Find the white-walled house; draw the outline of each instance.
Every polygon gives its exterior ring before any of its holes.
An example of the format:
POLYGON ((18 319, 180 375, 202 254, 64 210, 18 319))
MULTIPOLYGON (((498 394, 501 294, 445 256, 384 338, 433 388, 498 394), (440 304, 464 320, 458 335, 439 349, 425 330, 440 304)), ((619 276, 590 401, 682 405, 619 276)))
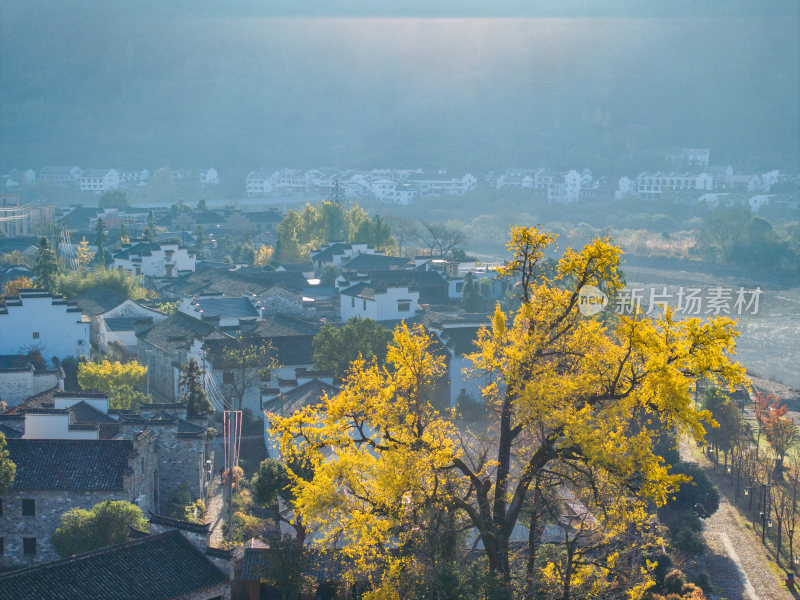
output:
POLYGON ((167 315, 160 312, 143 306, 129 299, 121 304, 98 316, 98 348, 100 352, 105 353, 109 351, 109 347, 115 344, 120 344, 130 351, 135 353, 137 344, 136 332, 145 327, 149 327, 166 319, 167 315))
POLYGON ((575 170, 570 170, 560 177, 554 179, 547 187, 548 199, 548 203, 568 203, 577 202, 580 198, 580 193, 582 185, 582 175, 575 170))
POLYGON ((120 184, 120 177, 118 172, 114 169, 88 169, 80 175, 80 190, 97 193, 102 193, 111 190, 118 189, 120 184))
POLYGON ((710 192, 714 186, 714 177, 708 173, 640 173, 636 180, 638 199, 651 200, 658 200, 663 192, 691 192, 695 191, 710 192))
POLYGON ((71 356, 88 356, 90 347, 89 336, 89 319, 84 316, 78 307, 43 290, 22 290, 17 298, 7 298, 4 307, 0 308, 0 354, 23 354, 33 349, 38 349, 46 360, 71 356))
POLYGON ((32 396, 54 389, 63 389, 63 372, 60 368, 48 369, 37 368, 27 356, 15 355, 2 355, 0 359, 0 399, 9 406, 15 406, 32 396))
POLYGON ((261 319, 263 315, 263 308, 257 296, 243 294, 239 297, 216 293, 207 293, 179 299, 177 310, 196 319, 213 319, 216 327, 235 327, 240 325, 242 319, 261 319))
POLYGON ((125 245, 122 250, 114 254, 114 268, 127 270, 136 275, 141 275, 154 278, 177 278, 179 275, 194 271, 196 266, 196 258, 194 253, 177 243, 162 243, 140 242, 133 245, 125 245))
POLYGON ((419 301, 419 290, 403 286, 393 287, 386 287, 365 283, 360 283, 341 291, 340 298, 341 319, 343 323, 353 317, 368 318, 377 321, 383 321, 409 319, 415 316, 419 301))

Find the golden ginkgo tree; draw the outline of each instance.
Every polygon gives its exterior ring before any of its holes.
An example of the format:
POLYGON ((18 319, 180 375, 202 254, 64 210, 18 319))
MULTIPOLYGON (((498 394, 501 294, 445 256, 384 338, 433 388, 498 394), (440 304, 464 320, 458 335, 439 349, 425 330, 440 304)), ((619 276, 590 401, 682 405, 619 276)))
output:
POLYGON ((430 403, 431 388, 445 367, 422 328, 397 327, 384 369, 362 360, 355 362, 339 394, 284 419, 270 414, 273 431, 280 436, 283 455, 299 455, 314 464, 313 479, 294 479, 295 510, 323 544, 336 544, 352 557, 351 571, 373 581, 373 598, 414 597, 407 591, 430 558, 414 550, 441 514, 453 515, 479 540, 491 577, 506 596, 574 598, 642 597, 652 582, 648 548, 659 541, 652 514, 682 482, 653 450, 658 431, 664 427, 701 440, 711 416, 694 405, 694 382, 701 377, 731 384, 743 381, 744 370, 729 358, 735 349, 735 322, 726 318, 676 320, 669 310, 656 319, 637 314, 601 319, 580 314, 580 289, 591 285, 613 295, 622 288, 619 269, 621 251, 606 239, 596 239, 579 251, 565 250, 548 279, 540 265, 556 237, 533 228, 513 227, 509 246, 512 256, 499 275, 519 280, 520 308, 510 315, 497 308, 490 326, 480 332, 471 358, 473 374, 486 382, 482 396, 491 409, 491 424, 479 436, 458 429, 452 415, 437 412, 430 403), (530 535, 526 570, 514 559, 510 540, 523 516, 530 523, 545 518, 559 525, 566 536, 558 555, 536 556, 536 536, 530 535))

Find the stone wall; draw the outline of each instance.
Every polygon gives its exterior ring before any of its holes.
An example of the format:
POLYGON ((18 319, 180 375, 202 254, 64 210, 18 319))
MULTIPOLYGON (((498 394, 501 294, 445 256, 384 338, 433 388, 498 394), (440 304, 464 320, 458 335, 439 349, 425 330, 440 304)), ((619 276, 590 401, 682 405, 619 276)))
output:
POLYGON ((174 368, 172 364, 173 358, 170 354, 150 344, 143 339, 139 339, 137 346, 138 363, 148 366, 147 379, 148 391, 157 393, 169 401, 175 400, 175 391, 174 368))
POLYGON ((3 514, 0 518, 0 535, 3 539, 4 551, 0 564, 4 567, 16 566, 21 567, 49 561, 58 558, 50 539, 52 535, 60 525, 62 514, 73 508, 89 509, 96 504, 105 500, 131 500, 130 495, 126 490, 116 492, 17 491, 8 492, 2 496, 3 514), (36 555, 28 556, 23 554, 23 537, 36 537, 36 555), (22 499, 35 499, 35 517, 22 516, 22 499))
POLYGON ((159 514, 166 514, 167 501, 171 492, 185 486, 192 501, 200 498, 205 499, 204 473, 205 455, 205 440, 203 435, 192 436, 176 433, 174 429, 165 429, 158 431, 159 479, 160 492, 159 501, 159 514))
POLYGON ((42 392, 59 386, 59 379, 58 372, 53 370, 36 372, 31 369, 8 369, 0 372, 0 399, 10 406, 18 405, 27 398, 42 392))
POLYGON ((96 504, 105 500, 134 502, 139 498, 140 507, 146 516, 153 505, 154 473, 157 459, 154 440, 149 434, 145 434, 138 440, 133 440, 136 453, 129 463, 129 470, 123 478, 123 489, 116 491, 51 491, 43 490, 11 491, 1 496, 3 510, 0 519, 0 535, 4 542, 4 552, 0 560, 2 566, 26 566, 52 560, 58 558, 50 539, 52 535, 60 525, 62 514, 73 508, 90 509, 96 504), (36 554, 28 557, 23 554, 23 537, 36 537, 36 554), (22 499, 35 499, 35 516, 22 516, 22 499))

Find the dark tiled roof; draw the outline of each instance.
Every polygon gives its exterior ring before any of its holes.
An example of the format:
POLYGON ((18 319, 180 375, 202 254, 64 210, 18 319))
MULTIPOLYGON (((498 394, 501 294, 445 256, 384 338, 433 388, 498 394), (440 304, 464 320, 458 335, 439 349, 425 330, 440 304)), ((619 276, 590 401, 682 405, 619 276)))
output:
POLYGON ((81 401, 67 408, 70 414, 70 422, 74 424, 83 423, 116 423, 115 419, 90 405, 86 401, 81 401))
POLYGON ((215 326, 179 312, 136 336, 159 348, 167 350, 182 338, 188 343, 195 338, 203 338, 215 331, 215 326))
POLYGON ((0 424, 0 433, 4 434, 7 439, 17 439, 22 437, 23 433, 16 429, 10 427, 4 424, 0 424))
POLYGON ((285 414, 291 414, 304 407, 318 404, 323 394, 333 397, 339 392, 339 388, 315 378, 297 387, 266 403, 263 408, 272 412, 281 411, 285 414))
POLYGON ((447 281, 436 271, 396 270, 381 270, 368 273, 373 284, 381 284, 387 287, 398 286, 403 286, 414 287, 418 289, 434 287, 442 288, 446 295, 448 286, 447 281))
POLYGON ((107 328, 111 331, 134 331, 136 328, 136 321, 145 321, 149 320, 151 324, 153 320, 152 318, 134 317, 110 317, 103 319, 107 328))
POLYGON ((180 418, 178 421, 177 433, 182 434, 201 434, 206 431, 206 427, 198 426, 180 418))
POLYGON ((470 326, 468 327, 450 327, 445 330, 442 335, 447 347, 452 349, 456 355, 464 355, 478 351, 474 343, 477 339, 477 334, 481 327, 479 326, 470 326))
POLYGON ((277 271, 262 267, 244 267, 232 272, 233 275, 247 281, 258 283, 268 288, 274 285, 279 285, 287 289, 294 291, 300 291, 308 285, 308 282, 301 272, 295 271, 277 271))
POLYGON ((254 336, 267 338, 276 337, 285 337, 301 335, 316 335, 320 329, 320 325, 289 316, 277 314, 275 315, 270 315, 259 321, 251 328, 241 330, 244 336, 254 336))
POLYGON ((332 262, 334 255, 342 255, 346 250, 350 250, 352 247, 350 243, 336 242, 323 249, 316 251, 312 251, 311 256, 312 261, 316 262, 321 261, 328 262, 332 262))
POLYGON ((242 297, 214 298, 201 297, 196 300, 196 305, 192 308, 198 310, 197 316, 219 316, 223 318, 239 318, 258 317, 258 312, 248 298, 242 297))
POLYGON ((202 524, 200 523, 194 523, 182 520, 175 519, 168 517, 156 514, 151 511, 149 513, 149 521, 152 523, 166 526, 170 528, 184 530, 203 535, 207 535, 209 531, 210 525, 209 523, 202 524))
POLYGON ((74 299, 85 315, 96 316, 104 313, 118 306, 127 300, 127 297, 122 295, 115 291, 101 287, 93 287, 86 290, 74 299))
POLYGON ((129 440, 45 440, 18 439, 7 441, 11 460, 17 465, 16 475, 12 486, 12 490, 114 491, 123 490, 123 476, 129 468, 128 461, 134 454, 133 443, 129 440))
POLYGON ((29 371, 33 369, 33 366, 27 356, 15 354, 17 355, 0 355, 0 370, 6 371, 11 370, 29 371))
POLYGON ((314 267, 313 263, 309 262, 307 263, 280 263, 280 267, 284 269, 283 270, 303 273, 304 272, 314 272, 314 267))
POLYGON ((350 296, 365 299, 374 300, 376 293, 385 293, 385 288, 376 289, 376 287, 369 283, 363 283, 363 282, 354 285, 343 290, 339 293, 344 296, 350 296))
MULTIPOLYGON (((270 343, 274 351, 273 353, 279 365, 283 366, 304 365, 313 363, 313 335, 296 335, 283 337, 261 337, 245 338, 254 345, 270 343)), ((223 369, 227 367, 221 359, 224 349, 229 346, 234 347, 238 344, 238 340, 206 340, 204 347, 208 352, 209 359, 213 362, 215 369, 223 369)))
POLYGON ((409 258, 370 254, 359 254, 347 263, 341 266, 343 271, 366 272, 404 269, 411 262, 409 258))
POLYGON ((0 600, 19 600, 25 598, 34 598, 40 600, 164 600, 191 594, 227 582, 228 578, 202 553, 189 542, 175 529, 163 533, 144 537, 84 554, 0 575, 0 600))
POLYGON ((138 256, 151 256, 153 252, 161 250, 161 243, 145 242, 138 242, 118 252, 114 253, 113 257, 116 259, 127 259, 138 256))

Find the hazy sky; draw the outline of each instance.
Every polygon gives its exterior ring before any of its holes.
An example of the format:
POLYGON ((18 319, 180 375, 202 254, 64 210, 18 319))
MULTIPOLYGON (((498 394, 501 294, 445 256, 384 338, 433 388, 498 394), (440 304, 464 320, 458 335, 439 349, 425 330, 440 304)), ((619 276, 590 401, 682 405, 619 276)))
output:
POLYGON ((670 146, 711 146, 712 160, 789 168, 798 162, 799 3, 781 0, 688 2, 576 1, 516 2, 353 2, 104 2, 4 2, 0 18, 0 168, 76 163, 86 166, 281 166, 442 166, 474 169, 537 164, 623 170, 652 163, 670 146))

